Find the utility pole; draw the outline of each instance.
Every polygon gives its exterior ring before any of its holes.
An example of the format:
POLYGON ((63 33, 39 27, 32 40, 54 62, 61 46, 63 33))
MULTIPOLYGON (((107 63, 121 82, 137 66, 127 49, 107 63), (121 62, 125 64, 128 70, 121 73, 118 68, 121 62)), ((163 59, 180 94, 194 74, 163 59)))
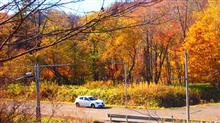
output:
POLYGON ((40 102, 40 65, 39 64, 35 64, 35 74, 36 88, 36 121, 37 123, 41 123, 41 117, 40 102))
POLYGON ((190 112, 189 109, 190 111, 189 104, 189 96, 188 89, 189 91, 188 87, 189 89, 188 84, 188 52, 186 48, 185 51, 185 77, 186 91, 186 119, 187 123, 189 123, 190 117, 190 112))
MULTIPOLYGON (((68 66, 72 66, 72 64, 52 64, 44 65, 40 65, 36 63, 34 67, 35 71, 35 75, 36 87, 36 121, 37 123, 41 123, 41 117, 40 102, 40 97, 41 99, 40 94, 40 68, 47 67, 61 67, 68 66)), ((28 74, 30 74, 29 72, 28 74)))
MULTIPOLYGON (((36 121, 37 123, 41 123, 41 117, 40 102, 40 65, 38 63, 38 59, 36 59, 35 69, 35 73, 36 89, 36 121)), ((38 29, 38 34, 40 34, 41 30, 41 12, 39 8, 38 13, 38 17, 37 19, 39 20, 35 20, 38 22, 35 22, 39 25, 37 25, 38 29)), ((38 35, 37 38, 37 43, 38 45, 40 41, 40 37, 39 36, 41 35, 38 35)), ((40 0, 38 0, 38 5, 40 5, 40 0)))

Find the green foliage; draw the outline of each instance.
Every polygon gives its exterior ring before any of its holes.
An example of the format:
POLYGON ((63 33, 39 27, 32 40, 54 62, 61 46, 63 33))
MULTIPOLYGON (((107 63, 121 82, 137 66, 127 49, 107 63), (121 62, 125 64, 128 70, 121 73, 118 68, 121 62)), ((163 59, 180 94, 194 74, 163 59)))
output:
POLYGON ((201 101, 204 103, 209 102, 216 102, 220 100, 220 88, 216 86, 211 85, 208 83, 204 83, 206 84, 194 84, 190 85, 190 88, 199 92, 196 92, 200 94, 201 101))

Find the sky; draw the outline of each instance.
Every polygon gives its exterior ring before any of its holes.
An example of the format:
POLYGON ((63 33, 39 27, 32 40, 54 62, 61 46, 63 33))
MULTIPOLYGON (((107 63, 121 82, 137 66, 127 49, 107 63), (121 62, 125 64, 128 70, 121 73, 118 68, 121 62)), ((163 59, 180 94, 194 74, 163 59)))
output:
MULTIPOLYGON (((79 2, 66 5, 58 9, 64 10, 66 12, 70 12, 81 15, 86 14, 89 12, 95 11, 99 11, 101 9, 103 2, 103 0, 84 0, 83 2, 79 2)), ((107 7, 108 7, 117 0, 104 0, 104 8, 107 7)), ((68 1, 67 2, 70 0, 62 0, 63 2, 66 1, 64 2, 68 1)))
MULTIPOLYGON (((70 13, 70 12, 77 15, 84 15, 90 13, 88 12, 99 11, 101 9, 103 2, 103 0, 81 0, 82 2, 71 3, 63 6, 61 7, 55 8, 59 10, 59 9, 68 13, 70 13)), ((120 1, 118 0, 104 0, 104 8, 109 6, 116 1, 120 1)), ((0 0, 0 5, 2 5, 9 2, 9 1, 13 1, 11 0, 0 0)), ((61 2, 61 3, 65 3, 71 1, 79 1, 77 0, 61 0, 61 2)), ((48 3, 54 3, 58 1, 60 1, 60 0, 47 0, 48 3)), ((14 11, 10 12, 13 13, 13 12, 14 11)))

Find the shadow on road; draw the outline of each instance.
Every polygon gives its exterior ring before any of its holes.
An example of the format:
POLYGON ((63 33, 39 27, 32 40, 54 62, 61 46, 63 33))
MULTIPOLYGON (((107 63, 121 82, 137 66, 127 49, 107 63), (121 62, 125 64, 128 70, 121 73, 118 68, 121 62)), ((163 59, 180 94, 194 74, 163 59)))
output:
POLYGON ((101 110, 112 109, 112 107, 106 106, 108 107, 96 108, 92 108, 96 110, 101 110))
POLYGON ((82 107, 77 107, 75 108, 80 108, 84 109, 82 108, 89 109, 95 109, 99 110, 112 109, 112 107, 106 106, 108 107, 98 108, 94 108, 88 107, 84 107, 80 106, 82 107))
POLYGON ((98 109, 111 109, 113 108, 108 106, 107 107, 99 108, 95 108, 98 109))

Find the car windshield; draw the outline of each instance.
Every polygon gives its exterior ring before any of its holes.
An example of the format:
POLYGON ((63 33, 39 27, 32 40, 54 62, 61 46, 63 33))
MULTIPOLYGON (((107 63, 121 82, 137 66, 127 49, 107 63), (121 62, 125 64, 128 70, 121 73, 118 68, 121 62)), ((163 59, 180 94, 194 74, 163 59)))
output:
POLYGON ((89 97, 89 100, 93 101, 94 100, 98 100, 94 97, 89 97))

